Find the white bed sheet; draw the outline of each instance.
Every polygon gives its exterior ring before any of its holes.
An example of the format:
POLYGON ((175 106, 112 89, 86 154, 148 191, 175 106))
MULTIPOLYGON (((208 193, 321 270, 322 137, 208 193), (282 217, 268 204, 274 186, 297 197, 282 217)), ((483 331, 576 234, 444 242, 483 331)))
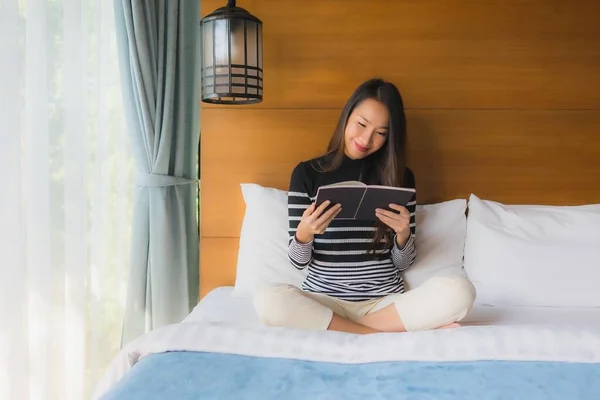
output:
POLYGON ((96 399, 128 372, 139 359, 147 355, 169 351, 200 351, 254 356, 343 363, 361 363, 395 361, 472 361, 476 360, 549 361, 600 363, 600 308, 475 307, 464 322, 465 328, 397 334, 352 335, 339 332, 325 331, 321 332, 265 327, 259 323, 250 298, 236 296, 231 287, 221 287, 208 294, 182 322, 157 329, 132 341, 124 347, 113 361, 97 389, 96 399))
MULTIPOLYGON (((567 327, 575 329, 579 328, 600 333, 600 308, 571 308, 539 307, 495 307, 476 305, 461 323, 466 326, 488 325, 497 326, 533 325, 554 326, 563 328, 567 327)), ((246 326, 261 326, 254 309, 251 298, 234 294, 233 287, 226 286, 217 288, 208 293, 183 322, 213 322, 228 323, 246 326)))

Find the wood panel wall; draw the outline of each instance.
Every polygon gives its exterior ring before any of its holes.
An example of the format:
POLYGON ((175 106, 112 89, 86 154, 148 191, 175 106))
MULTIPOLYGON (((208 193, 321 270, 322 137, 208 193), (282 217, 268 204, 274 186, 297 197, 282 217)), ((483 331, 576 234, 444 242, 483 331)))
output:
MULTIPOLYGON (((404 98, 408 118, 409 164, 416 176, 421 204, 466 197, 470 194, 507 203, 576 204, 600 202, 600 2, 589 0, 573 2, 549 0, 475 2, 439 0, 408 1, 402 0, 242 0, 237 3, 263 20, 264 72, 264 102, 249 106, 219 106, 202 104, 201 159, 201 296, 215 287, 234 284, 238 240, 244 209, 239 184, 246 181, 287 190, 291 169, 300 161, 322 153, 344 103, 358 84, 376 75, 396 83, 404 98)), ((226 1, 202 0, 202 16, 223 5, 226 1)))

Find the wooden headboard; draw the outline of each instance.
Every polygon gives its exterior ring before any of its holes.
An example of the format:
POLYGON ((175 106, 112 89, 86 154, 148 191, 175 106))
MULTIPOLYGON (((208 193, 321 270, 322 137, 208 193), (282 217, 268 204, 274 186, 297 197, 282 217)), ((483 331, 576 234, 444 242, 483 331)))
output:
MULTIPOLYGON (((264 21, 264 102, 250 106, 226 106, 202 105, 201 146, 201 240, 200 283, 201 297, 215 287, 234 284, 239 235, 244 209, 239 183, 250 182, 286 190, 292 168, 300 161, 322 153, 331 134, 344 103, 358 84, 371 77, 380 76, 395 83, 403 94, 408 118, 409 164, 416 176, 420 203, 431 203, 456 198, 467 198, 471 192, 483 198, 510 203, 571 205, 600 202, 600 10, 600 1, 578 1, 576 7, 568 2, 547 0, 488 2, 433 0, 427 1, 352 0, 242 0, 237 3, 264 21)), ((202 16, 223 5, 226 1, 202 0, 202 16)))

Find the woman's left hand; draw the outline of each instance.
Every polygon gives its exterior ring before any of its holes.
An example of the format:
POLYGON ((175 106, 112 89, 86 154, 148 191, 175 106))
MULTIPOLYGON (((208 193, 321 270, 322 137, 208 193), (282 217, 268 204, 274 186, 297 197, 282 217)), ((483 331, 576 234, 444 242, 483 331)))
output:
POLYGON ((394 204, 390 204, 389 207, 398 212, 394 212, 383 209, 376 209, 376 216, 385 224, 392 229, 397 235, 397 244, 399 248, 403 248, 407 241, 410 235, 410 212, 405 207, 394 204))

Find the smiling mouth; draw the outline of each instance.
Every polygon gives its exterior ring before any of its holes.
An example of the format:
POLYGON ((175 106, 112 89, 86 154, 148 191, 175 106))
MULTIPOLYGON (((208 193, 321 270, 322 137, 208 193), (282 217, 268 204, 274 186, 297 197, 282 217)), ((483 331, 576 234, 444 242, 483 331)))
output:
POLYGON ((370 149, 362 146, 355 141, 353 141, 355 147, 359 152, 363 152, 363 153, 368 151, 370 149))

